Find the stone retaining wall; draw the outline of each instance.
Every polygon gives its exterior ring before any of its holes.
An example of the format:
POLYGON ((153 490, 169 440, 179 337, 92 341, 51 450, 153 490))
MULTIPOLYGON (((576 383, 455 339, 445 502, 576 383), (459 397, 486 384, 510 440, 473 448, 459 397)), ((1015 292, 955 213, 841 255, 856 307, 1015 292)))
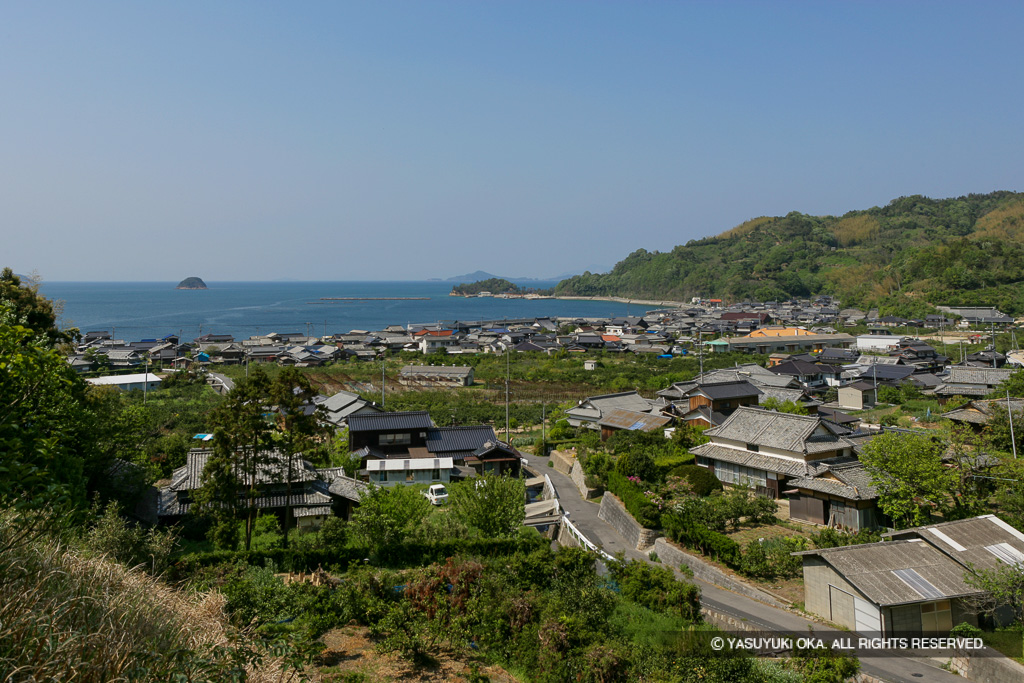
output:
POLYGON ((970 657, 960 655, 950 658, 950 669, 955 673, 967 679, 981 683, 999 683, 1024 680, 1024 666, 1008 658, 999 655, 970 657))
POLYGON ((557 451, 551 451, 550 455, 550 459, 553 464, 554 469, 564 474, 569 475, 572 467, 576 460, 573 454, 569 453, 564 453, 557 451))
POLYGON ((598 489, 587 487, 585 481, 586 476, 581 465, 578 460, 573 462, 569 475, 570 478, 576 486, 580 493, 581 497, 588 499, 596 495, 598 489))
POLYGON ((719 568, 678 548, 666 538, 658 538, 654 543, 653 551, 657 553, 658 559, 667 565, 679 569, 685 566, 692 570, 694 577, 721 587, 744 596, 781 609, 785 609, 789 606, 768 594, 728 574, 719 568))
POLYGON ((644 550, 650 547, 659 536, 658 532, 642 527, 631 515, 617 497, 607 491, 603 496, 599 510, 598 517, 612 526, 618 533, 638 550, 644 550))

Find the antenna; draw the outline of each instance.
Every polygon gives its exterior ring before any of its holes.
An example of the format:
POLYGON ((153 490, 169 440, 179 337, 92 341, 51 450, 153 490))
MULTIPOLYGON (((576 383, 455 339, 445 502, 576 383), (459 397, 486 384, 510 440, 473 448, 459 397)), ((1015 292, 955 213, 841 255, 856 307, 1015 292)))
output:
POLYGON ((1017 451, 1014 431, 1013 418, 1010 401, 1010 393, 1008 387, 1006 392, 1007 400, 1007 406, 1010 429, 1011 437, 1011 442, 1013 450, 1014 458, 1017 459, 1017 451))

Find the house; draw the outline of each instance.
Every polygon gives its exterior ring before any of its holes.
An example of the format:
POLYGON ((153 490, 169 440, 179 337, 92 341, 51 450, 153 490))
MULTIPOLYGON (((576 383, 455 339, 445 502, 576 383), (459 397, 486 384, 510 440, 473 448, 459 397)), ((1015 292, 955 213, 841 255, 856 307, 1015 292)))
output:
POLYGON ((378 405, 362 398, 357 394, 345 391, 340 391, 330 397, 322 398, 318 403, 324 412, 324 420, 330 424, 339 427, 347 426, 349 417, 353 415, 372 413, 379 413, 384 412, 378 405))
POLYGON ((969 425, 976 431, 981 431, 997 412, 1006 415, 1009 407, 1010 412, 1017 413, 1018 420, 1024 408, 1024 398, 1010 398, 1009 405, 1005 398, 990 400, 984 400, 976 399, 957 409, 944 413, 940 416, 962 425, 969 425))
POLYGON ((642 413, 651 413, 655 407, 654 402, 644 398, 635 391, 630 391, 589 397, 580 401, 577 406, 565 411, 566 417, 570 425, 574 427, 585 426, 597 429, 597 424, 605 412, 615 409, 624 409, 642 413))
POLYGON ((838 388, 838 403, 841 408, 851 410, 862 410, 874 406, 876 394, 876 385, 867 381, 857 381, 838 388))
POLYGON ((678 412, 682 412, 682 420, 694 426, 711 426, 719 423, 714 421, 716 415, 727 416, 740 406, 749 405, 757 405, 763 391, 747 380, 735 380, 731 381, 696 384, 684 392, 679 403, 673 404, 678 412))
POLYGON ((1013 368, 991 368, 964 366, 951 366, 943 384, 935 389, 935 394, 943 401, 954 395, 982 397, 996 390, 1000 384, 1008 380, 1013 372, 1013 368))
POLYGON ((877 335, 870 334, 866 335, 859 335, 856 339, 856 348, 861 351, 874 352, 883 352, 887 353, 898 349, 901 341, 901 337, 890 334, 879 334, 877 335))
POLYGON ((719 426, 703 432, 711 441, 690 449, 696 458, 696 464, 712 471, 722 483, 753 486, 760 495, 777 498, 787 489, 786 480, 806 478, 825 471, 830 463, 853 460, 856 444, 847 437, 852 431, 815 416, 804 416, 744 406, 739 408, 719 426))
POLYGON ((399 383, 405 385, 459 386, 472 386, 474 379, 474 368, 467 366, 450 366, 442 365, 438 366, 408 365, 401 369, 399 375, 399 383))
POLYGON ((850 348, 855 343, 855 338, 845 333, 829 334, 815 334, 802 328, 761 328, 746 336, 723 339, 711 343, 715 352, 741 352, 761 354, 769 354, 775 352, 795 353, 804 352, 820 352, 826 348, 850 348), (786 331, 790 334, 780 334, 786 331))
POLYGON ((886 525, 888 521, 877 508, 878 492, 871 482, 871 476, 858 460, 825 464, 812 476, 793 478, 786 483, 789 488, 785 491, 789 498, 790 518, 827 526, 846 529, 854 532, 886 525))
MULTIPOLYGON (((917 527, 883 534, 889 540, 879 543, 806 551, 794 554, 802 557, 805 586, 805 609, 856 631, 889 636, 946 635, 954 625, 964 622, 978 624, 970 599, 984 594, 966 582, 965 577, 968 573, 1024 563, 1024 534, 992 514, 978 517, 917 527)), ((999 623, 1009 623, 1009 610, 1002 610, 995 615, 999 623)))
POLYGON ((796 378, 802 385, 810 389, 832 385, 838 385, 842 370, 837 366, 792 359, 780 363, 768 369, 775 374, 796 378))
POLYGON ((360 474, 372 482, 385 486, 401 483, 437 483, 489 473, 518 476, 521 469, 520 455, 514 448, 498 440, 491 426, 436 427, 426 411, 353 415, 349 417, 349 449, 364 462, 360 474))
POLYGON ((153 391, 159 389, 162 382, 161 378, 151 373, 138 373, 134 374, 109 376, 94 378, 89 378, 85 381, 95 386, 112 386, 123 391, 139 390, 142 391, 153 391))
POLYGON ((672 421, 672 417, 656 414, 637 412, 625 409, 613 409, 604 412, 596 424, 600 428, 602 441, 606 441, 614 432, 624 430, 633 431, 654 432, 665 429, 672 421))
MULTIPOLYGON (((267 453, 267 462, 258 468, 255 483, 259 492, 255 506, 262 512, 271 512, 282 518, 290 502, 292 515, 298 528, 315 527, 333 513, 334 506, 339 506, 339 514, 345 517, 366 489, 366 485, 347 476, 338 468, 320 471, 300 456, 292 464, 292 480, 290 501, 288 494, 286 457, 278 452, 267 453)), ((203 484, 203 472, 212 453, 209 449, 193 449, 188 453, 186 464, 173 471, 170 484, 160 490, 157 506, 157 515, 162 523, 173 523, 181 520, 190 513, 195 493, 203 484)), ((244 491, 239 491, 240 500, 245 496, 244 491)))
POLYGON ((805 592, 805 610, 865 635, 911 637, 926 634, 947 634, 953 625, 965 622, 977 624, 977 620, 963 599, 982 593, 965 582, 963 568, 928 543, 908 541, 884 542, 815 550, 794 553, 802 557, 805 592))

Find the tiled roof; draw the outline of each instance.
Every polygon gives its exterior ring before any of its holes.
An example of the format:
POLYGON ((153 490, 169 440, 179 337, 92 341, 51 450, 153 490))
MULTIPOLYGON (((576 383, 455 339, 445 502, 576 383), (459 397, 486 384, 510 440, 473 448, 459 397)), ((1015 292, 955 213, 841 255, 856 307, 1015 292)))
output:
POLYGON ((381 413, 355 415, 349 416, 349 432, 378 431, 383 432, 422 429, 428 429, 434 426, 427 411, 409 411, 405 412, 381 413))
POLYGON ((706 435, 797 453, 816 453, 840 449, 853 446, 841 438, 850 431, 823 421, 815 416, 805 416, 740 406, 722 426, 707 431, 706 435), (817 434, 823 426, 826 431, 817 434))
POLYGON ((428 451, 432 453, 446 453, 454 451, 472 451, 479 448, 489 441, 498 441, 492 426, 475 426, 438 427, 428 430, 426 443, 428 451))
POLYGON ((762 393, 759 389, 750 382, 745 380, 714 383, 698 384, 688 393, 701 393, 713 400, 721 400, 734 398, 756 396, 762 393))
MULTIPOLYGON (((203 471, 212 453, 209 449, 193 449, 188 453, 186 465, 176 469, 172 475, 172 482, 169 488, 175 491, 195 490, 201 487, 203 471)), ((281 453, 271 452, 262 456, 270 460, 257 467, 256 484, 283 483, 286 479, 287 460, 281 453)), ((294 457, 292 465, 292 482, 297 483, 316 480, 319 476, 315 468, 307 461, 300 457, 294 457)))
POLYGON ((982 385, 994 387, 1008 379, 1013 372, 1013 368, 983 368, 960 366, 951 366, 949 370, 948 384, 969 384, 982 385))
POLYGON ((978 517, 929 525, 887 533, 882 535, 899 538, 918 537, 941 550, 961 565, 971 564, 981 569, 996 569, 1003 563, 987 547, 1005 544, 1017 552, 1024 553, 1024 535, 994 515, 989 514, 978 517))
POLYGON ((622 409, 615 409, 604 412, 597 424, 606 427, 625 430, 636 430, 648 432, 654 431, 665 426, 670 422, 671 418, 665 416, 622 409))
POLYGON ((715 460, 732 463, 792 477, 803 477, 816 474, 819 466, 776 456, 766 455, 710 443, 706 443, 690 449, 692 454, 715 460))
POLYGON ((872 484, 870 475, 861 463, 853 461, 848 463, 825 465, 824 470, 820 471, 817 476, 800 478, 791 480, 787 485, 821 492, 851 500, 872 500, 878 498, 877 488, 872 484), (829 472, 837 479, 832 479, 826 476, 829 472))

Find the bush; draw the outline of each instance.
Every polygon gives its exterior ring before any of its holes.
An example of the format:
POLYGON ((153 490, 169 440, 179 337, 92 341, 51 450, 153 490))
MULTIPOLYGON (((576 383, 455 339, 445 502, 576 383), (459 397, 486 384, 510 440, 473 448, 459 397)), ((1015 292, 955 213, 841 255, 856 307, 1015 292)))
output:
POLYGON ((880 542, 882 539, 880 535, 877 531, 864 529, 855 533, 845 532, 831 528, 825 528, 821 532, 811 535, 811 540, 815 548, 822 549, 840 547, 844 546, 868 543, 880 542))
POLYGON ((652 481, 656 479, 657 475, 654 459, 650 454, 642 451, 633 451, 620 456, 617 461, 615 467, 615 471, 625 477, 636 477, 644 481, 652 481))
POLYGON ((687 481, 696 496, 701 497, 706 497, 710 495, 715 491, 722 491, 724 488, 720 480, 707 468, 691 464, 677 467, 670 472, 671 475, 680 477, 687 481))
POLYGON ((638 485, 616 470, 608 473, 607 481, 608 491, 617 496, 636 521, 646 528, 659 528, 661 524, 661 512, 658 508, 644 493, 638 485))
POLYGON ((692 621, 698 621, 700 613, 699 590, 692 584, 677 581, 671 569, 653 566, 645 562, 631 561, 620 561, 607 563, 609 574, 619 587, 623 597, 654 611, 676 615, 692 621))
POLYGON ((684 514, 676 511, 663 515, 663 523, 666 533, 675 541, 689 548, 716 559, 731 567, 740 567, 740 546, 734 541, 723 534, 712 530, 690 518, 684 514))

